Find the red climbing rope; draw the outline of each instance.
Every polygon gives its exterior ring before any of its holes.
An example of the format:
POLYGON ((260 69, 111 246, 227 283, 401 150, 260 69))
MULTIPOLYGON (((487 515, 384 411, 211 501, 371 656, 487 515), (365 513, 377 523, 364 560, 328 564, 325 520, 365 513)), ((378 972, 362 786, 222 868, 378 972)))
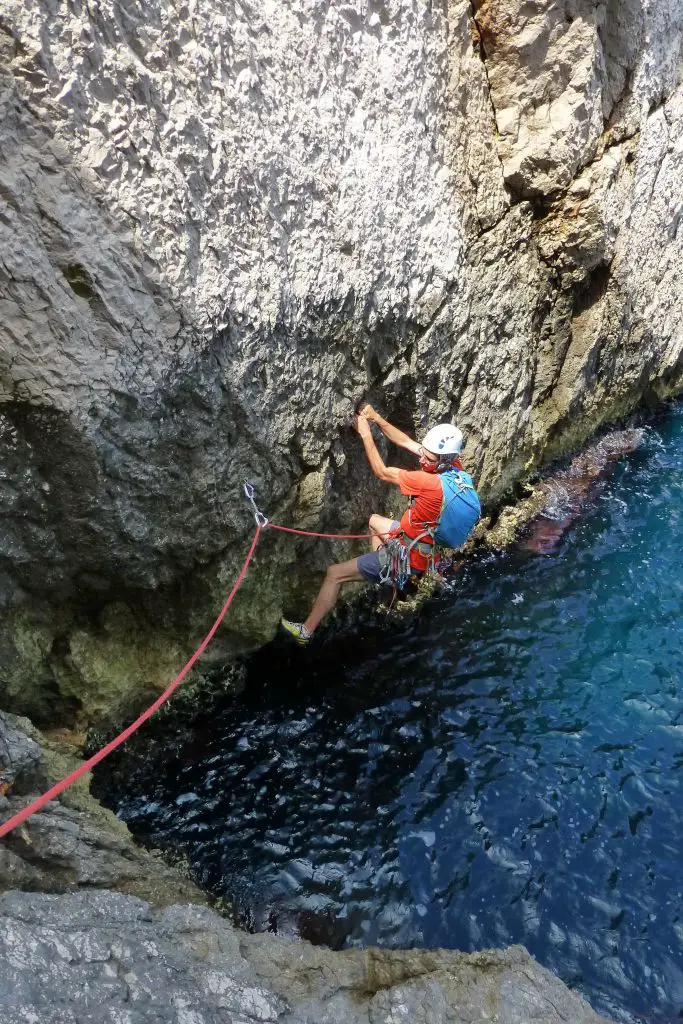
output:
POLYGON ((252 483, 245 482, 243 486, 245 497, 251 506, 257 526, 264 528, 269 527, 284 532, 306 536, 334 539, 369 539, 376 535, 371 533, 359 534, 334 534, 309 531, 287 527, 271 523, 267 516, 258 508, 255 499, 255 487, 252 483))
POLYGON ((22 823, 56 797, 124 742, 169 698, 207 647, 225 616, 229 607, 243 580, 259 539, 261 526, 257 526, 249 551, 238 576, 216 620, 201 644, 174 680, 146 711, 109 743, 67 776, 0 826, 0 839, 22 823))
POLYGON ((291 528, 278 525, 267 520, 267 526, 275 530, 306 536, 327 538, 336 539, 367 539, 377 535, 371 533, 361 534, 334 534, 314 532, 291 528))
POLYGON ((200 645, 181 671, 153 704, 122 732, 67 776, 0 826, 0 838, 2 838, 55 798, 123 743, 168 700, 207 647, 225 616, 243 580, 263 529, 267 527, 284 532, 307 536, 337 539, 367 539, 375 534, 334 534, 311 532, 272 524, 257 508, 253 500, 253 487, 251 496, 247 489, 250 485, 245 485, 245 493, 255 509, 256 530, 249 551, 227 599, 213 625, 200 645))

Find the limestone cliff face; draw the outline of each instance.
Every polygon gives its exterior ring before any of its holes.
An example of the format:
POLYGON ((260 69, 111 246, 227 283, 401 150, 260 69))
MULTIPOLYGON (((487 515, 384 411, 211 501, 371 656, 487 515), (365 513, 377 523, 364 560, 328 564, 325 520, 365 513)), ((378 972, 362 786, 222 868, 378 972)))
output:
MULTIPOLYGON (((672 393, 683 379, 680 284, 683 175, 682 5, 676 0, 537 3, 386 0, 192 3, 116 0, 54 6, 45 0, 0 1, 0 232, 0 511, 0 684, 7 705, 36 713, 36 683, 45 715, 73 703, 110 705, 139 685, 158 686, 178 662, 241 559, 251 526, 238 490, 243 478, 254 479, 270 510, 284 521, 355 528, 383 496, 369 479, 349 422, 355 402, 366 395, 403 426, 418 431, 437 418, 454 417, 468 436, 465 458, 490 500, 536 466, 649 395, 672 393)), ((268 538, 269 552, 252 574, 216 656, 259 643, 270 635, 283 601, 304 592, 330 551, 268 538)))

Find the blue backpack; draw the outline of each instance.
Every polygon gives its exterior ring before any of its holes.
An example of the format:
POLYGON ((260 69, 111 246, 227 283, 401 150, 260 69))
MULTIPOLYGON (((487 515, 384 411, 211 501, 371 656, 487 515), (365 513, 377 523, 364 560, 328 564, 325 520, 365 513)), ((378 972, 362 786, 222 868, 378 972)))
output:
POLYGON ((450 469, 440 474, 443 491, 443 501, 434 536, 435 543, 444 547, 455 549, 461 546, 467 539, 481 515, 481 505, 471 476, 463 470, 450 469))

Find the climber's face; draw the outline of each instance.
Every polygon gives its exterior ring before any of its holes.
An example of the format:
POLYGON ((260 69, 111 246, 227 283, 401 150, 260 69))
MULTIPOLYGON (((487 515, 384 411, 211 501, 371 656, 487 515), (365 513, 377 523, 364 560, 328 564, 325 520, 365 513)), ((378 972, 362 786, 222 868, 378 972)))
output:
POLYGON ((419 460, 422 470, 426 472, 435 472, 439 464, 439 457, 422 446, 420 448, 419 460))

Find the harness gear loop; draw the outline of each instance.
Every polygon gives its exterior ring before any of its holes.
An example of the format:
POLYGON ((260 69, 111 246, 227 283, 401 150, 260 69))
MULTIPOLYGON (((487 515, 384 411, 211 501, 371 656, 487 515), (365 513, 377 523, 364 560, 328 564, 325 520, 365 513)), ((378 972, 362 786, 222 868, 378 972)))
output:
POLYGON ((265 514, 260 511, 255 501, 255 489, 254 485, 248 482, 244 482, 243 488, 246 499, 250 502, 257 527, 264 529, 269 525, 269 521, 265 514))
POLYGON ((380 583, 393 585, 396 590, 404 590, 411 575, 409 550, 399 537, 393 537, 384 546, 386 550, 386 560, 380 571, 380 583))

